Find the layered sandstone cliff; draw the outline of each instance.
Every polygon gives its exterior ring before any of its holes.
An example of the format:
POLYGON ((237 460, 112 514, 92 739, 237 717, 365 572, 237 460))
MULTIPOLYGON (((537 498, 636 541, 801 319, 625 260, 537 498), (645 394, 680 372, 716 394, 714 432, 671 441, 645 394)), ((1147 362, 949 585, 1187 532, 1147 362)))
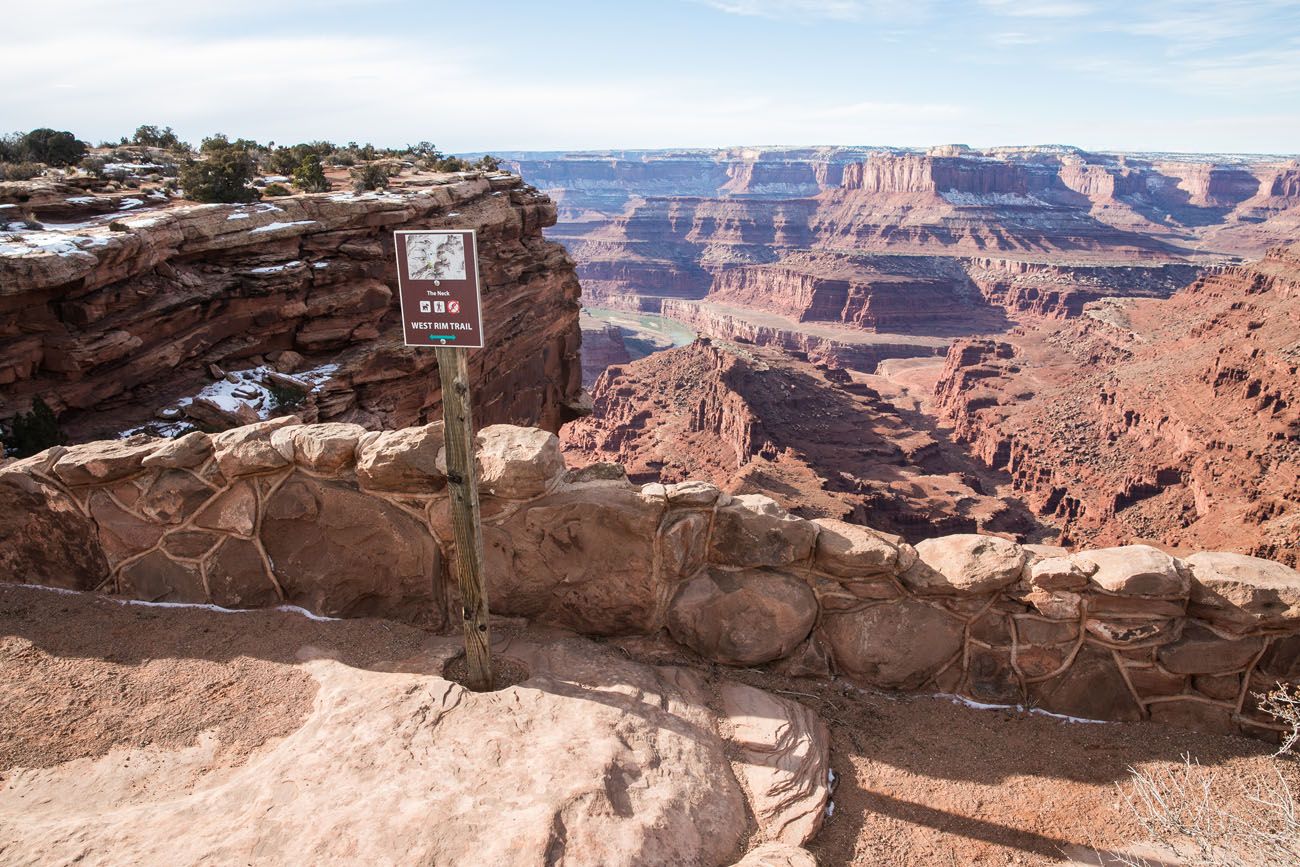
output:
POLYGON ((1032 329, 1003 341, 962 341, 953 347, 937 391, 941 409, 973 451, 990 465, 1010 472, 1022 496, 1039 512, 1065 521, 1069 539, 1110 544, 1144 537, 1176 546, 1214 546, 1295 563, 1300 556, 1300 412, 1297 373, 1300 369, 1300 245, 1275 249, 1259 262, 1205 276, 1169 299, 1090 305, 1075 323, 1032 329))
POLYGON ((804 321, 830 321, 870 330, 936 333, 966 327, 968 332, 998 331, 998 316, 1066 318, 1079 315, 1084 304, 1108 296, 1166 295, 1195 277, 1198 269, 1261 251, 1300 230, 1294 163, 1240 158, 1088 153, 1072 148, 1006 148, 980 152, 957 146, 930 150, 828 148, 781 151, 742 149, 714 152, 629 152, 599 155, 517 155, 518 170, 554 195, 577 204, 551 232, 575 256, 588 298, 602 306, 659 311, 665 299, 704 300, 750 307, 804 321))
MULTIPOLYGON (((732 496, 705 482, 634 486, 611 468, 567 472, 554 435, 498 425, 479 433, 478 456, 484 506, 485 574, 493 612, 598 636, 652 635, 714 664, 818 678, 836 674, 865 687, 955 693, 981 702, 1024 705, 1089 719, 1147 720, 1197 729, 1276 738, 1279 727, 1257 708, 1255 694, 1300 678, 1300 573, 1268 560, 1209 551, 1178 559, 1146 545, 1069 552, 982 535, 949 535, 908 544, 896 536, 836 520, 796 518, 763 495, 732 496)), ((284 418, 210 436, 197 432, 175 441, 140 438, 55 449, 0 471, 0 579, 74 589, 97 589, 123 598, 249 608, 297 605, 326 616, 382 616, 442 627, 456 608, 445 477, 439 468, 441 424, 376 434, 345 424, 301 425, 284 418)), ((761 785, 750 793, 762 832, 798 844, 814 833, 820 820, 786 821, 805 800, 761 785)), ((824 773, 780 778, 788 788, 825 801, 824 773)))
POLYGON ((470 353, 479 419, 533 423, 557 430, 580 391, 578 283, 563 248, 542 238, 541 230, 555 221, 554 204, 512 175, 437 175, 400 192, 299 195, 250 205, 212 205, 131 210, 109 226, 108 218, 68 224, 58 202, 94 197, 30 195, 22 206, 44 229, 21 228, 0 237, 0 420, 21 411, 39 394, 55 409, 74 436, 105 435, 149 422, 158 410, 173 430, 186 421, 218 428, 263 417, 275 410, 274 398, 289 388, 295 410, 312 418, 353 421, 372 427, 398 427, 425 420, 440 401, 431 354, 402 346, 392 241, 394 229, 454 227, 478 230, 487 350, 470 353))

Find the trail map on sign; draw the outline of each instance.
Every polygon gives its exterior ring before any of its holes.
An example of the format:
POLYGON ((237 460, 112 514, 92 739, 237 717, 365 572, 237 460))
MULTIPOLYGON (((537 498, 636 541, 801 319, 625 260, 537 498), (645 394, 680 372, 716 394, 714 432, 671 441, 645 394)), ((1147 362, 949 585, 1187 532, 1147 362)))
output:
POLYGON ((415 280, 466 280, 466 262, 463 236, 459 234, 443 234, 439 235, 412 235, 408 238, 406 247, 408 278, 415 280))

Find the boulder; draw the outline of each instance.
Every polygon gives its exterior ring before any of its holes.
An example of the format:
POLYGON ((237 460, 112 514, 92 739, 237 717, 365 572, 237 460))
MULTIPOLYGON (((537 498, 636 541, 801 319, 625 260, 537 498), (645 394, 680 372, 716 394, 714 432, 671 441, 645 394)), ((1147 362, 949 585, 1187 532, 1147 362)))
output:
POLYGON ((762 838, 798 846, 811 840, 823 823, 829 798, 829 729, 815 713, 803 705, 743 684, 725 683, 719 691, 723 709, 731 728, 731 739, 738 748, 734 761, 739 767, 762 838))
POLYGON ((172 440, 166 441, 142 460, 142 466, 149 468, 162 468, 185 469, 200 466, 213 454, 212 438, 207 434, 197 430, 172 440))
POLYGON ((846 578, 874 577, 891 573, 897 565, 899 553, 895 539, 869 528, 837 520, 824 518, 811 521, 817 526, 815 562, 820 570, 828 574, 846 578))
MULTIPOLYGON (((663 626, 663 604, 678 575, 655 573, 656 533, 664 507, 642 497, 639 491, 609 486, 570 488, 535 500, 497 524, 488 519, 484 524, 485 574, 492 611, 502 614, 527 617, 590 634, 627 634, 651 632, 663 626)), ((695 534, 704 530, 702 524, 695 529, 685 526, 666 543, 681 545, 667 560, 686 563, 695 534)))
POLYGON ((818 610, 816 598, 806 582, 796 576, 781 572, 747 570, 736 572, 711 569, 681 586, 673 598, 668 615, 668 628, 674 638, 709 659, 723 664, 745 666, 769 662, 787 655, 807 637, 815 622, 818 610))
POLYGON ((1038 559, 1028 567, 1028 571, 1031 585, 1046 591, 1067 591, 1080 590, 1087 586, 1089 576, 1096 571, 1096 564, 1089 561, 1081 562, 1071 557, 1065 556, 1038 559))
POLYGON ((289 466, 293 459, 292 445, 286 442, 274 443, 271 437, 275 431, 288 426, 302 424, 297 416, 286 416, 240 427, 215 435, 212 439, 215 458, 222 473, 228 480, 239 476, 263 473, 289 466))
POLYGON ((1192 574, 1190 614, 1233 631, 1291 626, 1300 621, 1300 572, 1276 562, 1235 553, 1203 552, 1188 557, 1185 561, 1192 574))
POLYGON ((566 472, 558 438, 553 434, 539 429, 500 424, 486 427, 477 433, 476 465, 478 469, 480 490, 484 493, 506 499, 529 499, 546 493, 566 472))
POLYGON ((1175 559, 1166 553, 1149 545, 1130 545, 1081 552, 1073 556, 1081 565, 1096 567, 1089 579, 1092 585, 1112 594, 1182 598, 1187 596, 1190 588, 1189 579, 1175 559))
POLYGON ((777 567, 806 562, 811 555, 818 529, 812 522, 791 515, 768 496, 755 494, 735 496, 728 505, 717 509, 710 552, 710 561, 720 565, 739 567, 777 567))
POLYGON ((430 533, 422 524, 397 507, 345 485, 295 474, 266 501, 260 532, 261 542, 286 600, 325 616, 380 616, 439 628, 443 622, 441 594, 434 591, 442 582, 441 555, 430 533))
POLYGON ((917 594, 955 594, 972 595, 990 593, 1011 585, 1020 579, 1026 562, 1025 552, 1018 544, 999 537, 974 534, 960 534, 923 540, 915 546, 919 560, 900 576, 903 583, 917 594))
POLYGON ((442 421, 423 426, 366 434, 360 440, 357 448, 356 473, 358 483, 364 488, 386 491, 430 494, 442 490, 446 484, 445 473, 438 466, 439 451, 443 448, 444 430, 442 421))
POLYGON ((963 642, 963 623, 937 607, 915 599, 905 598, 895 603, 878 604, 861 610, 826 615, 819 630, 830 649, 838 669, 859 683, 885 688, 917 689, 923 686, 961 651, 963 642))
POLYGON ((364 427, 356 424, 342 423, 324 423, 288 429, 292 431, 292 444, 295 464, 318 473, 335 473, 355 463, 358 441, 367 433, 364 427))
POLYGON ((142 435, 136 435, 123 440, 106 440, 71 446, 54 462, 53 471, 67 485, 105 484, 139 472, 145 459, 162 445, 162 441, 142 435))
POLYGON ((718 487, 710 483, 696 480, 691 480, 665 486, 665 495, 668 502, 672 507, 687 508, 705 508, 713 506, 719 499, 721 493, 718 487))

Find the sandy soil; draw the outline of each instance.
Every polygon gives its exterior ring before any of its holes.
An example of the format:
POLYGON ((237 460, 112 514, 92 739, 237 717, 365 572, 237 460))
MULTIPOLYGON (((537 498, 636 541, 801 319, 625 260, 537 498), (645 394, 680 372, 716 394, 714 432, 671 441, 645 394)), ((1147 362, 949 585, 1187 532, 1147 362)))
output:
MULTIPOLYGON (((1009 710, 976 710, 943 698, 876 694, 844 683, 782 678, 754 670, 723 670, 649 641, 617 641, 626 654, 649 662, 697 665, 714 684, 729 677, 778 692, 816 709, 832 727, 832 764, 838 779, 834 814, 810 847, 823 865, 1036 865, 1069 862, 1067 853, 1083 857, 1092 846, 1124 847, 1137 838, 1137 828, 1118 805, 1117 785, 1127 780, 1129 765, 1145 769, 1178 762, 1189 752, 1211 772, 1241 774, 1270 767, 1267 746, 1250 740, 1194 734, 1155 725, 1081 724, 1009 710)), ((205 731, 216 731, 223 763, 236 763, 257 745, 301 726, 315 692, 314 681, 299 668, 298 650, 319 645, 348 665, 394 671, 418 654, 429 635, 408 626, 377 620, 315 622, 297 614, 271 611, 224 614, 201 610, 127 605, 97 597, 0 584, 0 782, 13 767, 44 767, 84 756, 100 756, 119 744, 172 749, 194 743, 205 731)))

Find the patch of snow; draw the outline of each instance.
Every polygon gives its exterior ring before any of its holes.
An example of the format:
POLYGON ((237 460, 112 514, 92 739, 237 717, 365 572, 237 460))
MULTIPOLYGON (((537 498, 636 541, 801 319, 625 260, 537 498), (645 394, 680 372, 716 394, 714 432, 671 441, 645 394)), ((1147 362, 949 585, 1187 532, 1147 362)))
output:
MULTIPOLYGON (((93 596, 104 601, 121 605, 173 609, 198 609, 223 614, 249 613, 255 611, 269 609, 234 609, 206 603, 156 602, 120 598, 101 594, 35 584, 21 585, 32 589, 73 596, 93 596)), ((268 610, 297 614, 314 621, 329 622, 337 621, 342 619, 313 613, 299 606, 285 604, 268 610)))
POLYGON ((302 264, 301 260, 294 260, 279 265, 254 268, 248 273, 257 274, 267 274, 278 273, 298 266, 302 264))
POLYGON ((932 697, 944 699, 976 710, 1014 710, 1018 712, 1044 716, 1078 724, 1108 724, 1108 721, 1077 717, 1051 712, 1037 708, 1027 708, 1023 705, 992 704, 980 702, 958 695, 943 693, 937 693, 932 697))
POLYGON ((227 216, 227 221, 231 221, 247 219, 251 216, 246 212, 236 212, 227 216))
POLYGON ((124 198, 119 201, 119 210, 127 210, 138 207, 144 204, 142 199, 134 198, 124 198))
POLYGON ((269 203, 258 203, 252 206, 255 213, 282 213, 284 209, 269 203))
POLYGON ((313 268, 317 270, 321 270, 325 269, 329 267, 329 261, 321 261, 313 264, 313 268))
POLYGON ((285 183, 290 181, 290 177, 279 175, 270 175, 261 177, 260 180, 269 183, 285 183))
POLYGON ((314 220, 298 220, 300 221, 280 222, 273 222, 250 230, 250 234, 257 233, 265 233, 293 227, 296 226, 313 225, 318 222, 314 220))
POLYGON ((82 205, 95 203, 97 201, 97 197, 93 196, 78 196, 66 198, 66 202, 74 204, 82 205))
POLYGON ((829 818, 833 817, 835 810, 835 804, 833 800, 828 800, 826 808, 826 817, 829 818))

